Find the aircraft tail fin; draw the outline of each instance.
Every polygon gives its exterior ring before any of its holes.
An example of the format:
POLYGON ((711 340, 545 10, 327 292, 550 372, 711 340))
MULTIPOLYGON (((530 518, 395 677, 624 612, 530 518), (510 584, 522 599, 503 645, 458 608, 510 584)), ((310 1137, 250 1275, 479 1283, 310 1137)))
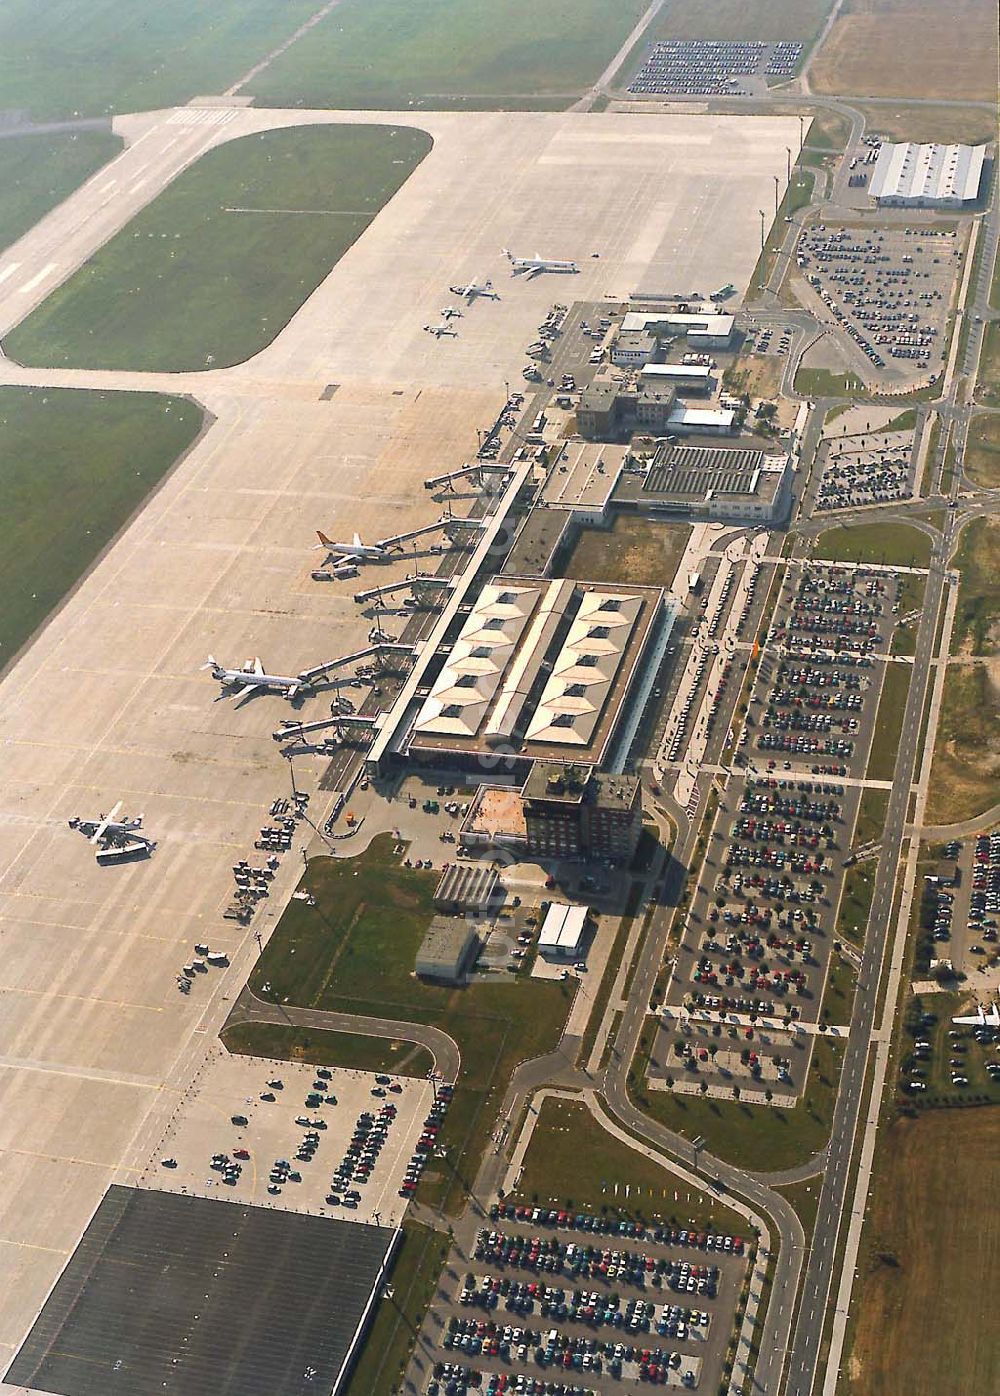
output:
POLYGON ((360 547, 364 546, 361 539, 359 534, 356 530, 353 535, 353 547, 360 547))
POLYGON ((323 546, 334 546, 333 542, 322 530, 317 530, 317 536, 323 546))

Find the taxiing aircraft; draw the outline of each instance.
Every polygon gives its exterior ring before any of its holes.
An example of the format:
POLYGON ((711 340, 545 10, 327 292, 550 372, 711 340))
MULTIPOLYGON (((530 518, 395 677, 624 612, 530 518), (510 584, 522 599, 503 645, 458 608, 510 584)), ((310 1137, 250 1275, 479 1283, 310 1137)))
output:
POLYGON ((526 279, 530 279, 543 272, 558 273, 579 273, 579 268, 576 262, 543 258, 539 253, 531 258, 522 258, 516 257, 506 248, 502 248, 502 253, 507 257, 512 269, 512 275, 526 274, 526 279))
POLYGON ((461 318, 463 312, 455 306, 446 306, 441 309, 441 314, 445 320, 453 318, 461 318))
POLYGON ((493 288, 491 279, 481 283, 474 279, 465 285, 453 285, 449 287, 450 293, 463 297, 470 305, 476 298, 481 297, 498 300, 498 294, 493 288))
POLYGON ((240 669, 226 669, 212 655, 202 668, 210 670, 213 677, 222 685, 223 691, 219 697, 234 696, 239 704, 256 691, 278 691, 290 702, 300 693, 310 692, 312 685, 307 675, 283 676, 266 673, 259 657, 250 660, 240 669), (227 690, 235 690, 231 695, 227 690))
POLYGON ((444 336, 457 337, 457 332, 448 319, 442 323, 437 325, 424 325, 424 330, 438 338, 444 336))

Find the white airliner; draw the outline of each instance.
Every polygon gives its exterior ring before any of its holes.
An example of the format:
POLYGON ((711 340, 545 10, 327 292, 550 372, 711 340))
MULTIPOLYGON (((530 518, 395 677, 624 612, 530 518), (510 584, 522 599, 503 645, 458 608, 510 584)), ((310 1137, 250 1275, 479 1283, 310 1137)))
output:
POLYGON ((523 258, 515 257, 506 247, 502 251, 511 265, 513 275, 527 273, 527 280, 543 272, 560 273, 579 273, 579 265, 575 262, 543 258, 539 253, 532 258, 523 258))
POLYGON ((981 1005, 977 1005, 975 1014, 954 1017, 950 1020, 955 1024, 994 1028, 1000 1027, 1000 1006, 995 1002, 985 1011, 981 1005))
POLYGON ((68 821, 70 828, 77 830, 87 836, 90 843, 102 850, 115 848, 151 851, 156 847, 155 842, 139 832, 144 821, 141 814, 133 818, 117 819, 122 807, 122 801, 118 801, 109 813, 100 815, 97 820, 88 820, 75 817, 68 821))
POLYGON ((449 287, 450 293, 463 297, 470 305, 478 296, 496 300, 499 299, 498 293, 493 289, 492 281, 479 282, 475 279, 464 285, 453 285, 449 287))
POLYGON ((250 660, 240 669, 226 669, 213 656, 209 656, 207 663, 201 668, 210 670, 213 677, 224 687, 220 697, 234 696, 239 704, 256 691, 278 691, 290 702, 300 693, 309 692, 312 686, 310 680, 303 674, 292 676, 275 675, 266 673, 259 657, 250 660), (235 690, 231 695, 226 690, 235 690))
POLYGON ((450 320, 446 320, 442 323, 437 325, 432 325, 428 324, 423 327, 425 331, 439 338, 443 336, 457 337, 457 330, 451 325, 450 320))
POLYGON ((385 560, 388 555, 387 549, 381 544, 365 545, 356 531, 351 543, 336 542, 317 529, 318 544, 313 547, 327 550, 328 558, 343 562, 350 559, 385 560))

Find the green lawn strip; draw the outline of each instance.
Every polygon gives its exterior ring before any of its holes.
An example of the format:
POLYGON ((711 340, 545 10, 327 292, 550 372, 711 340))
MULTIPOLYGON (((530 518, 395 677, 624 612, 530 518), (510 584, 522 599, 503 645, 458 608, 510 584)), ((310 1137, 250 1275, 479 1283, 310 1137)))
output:
POLYGON ((1000 320, 993 320, 986 326, 979 366, 976 393, 976 400, 984 406, 1000 407, 1000 320))
POLYGON ((432 897, 437 875, 400 866, 390 837, 380 837, 356 860, 312 859, 300 885, 314 895, 317 905, 291 900, 250 979, 251 987, 263 998, 314 1008, 358 1013, 432 1024, 453 1036, 463 1056, 458 1086, 441 1138, 448 1152, 429 1169, 421 1188, 421 1200, 439 1202, 456 1210, 471 1183, 512 1071, 521 1060, 546 1053, 557 1045, 574 990, 571 982, 534 980, 522 975, 491 975, 460 989, 418 981, 413 972, 416 954, 433 913, 432 897))
POLYGON ((837 938, 847 940, 859 947, 863 944, 872 902, 877 866, 877 860, 871 859, 853 865, 845 871, 843 891, 839 907, 835 932, 837 938))
POLYGON ((489 0, 341 0, 335 9, 285 52, 273 60, 244 88, 262 105, 391 110, 565 105, 597 79, 646 8, 646 0, 622 0, 611 7, 602 0, 558 0, 543 6, 531 0, 507 0, 500 6, 489 0))
POLYGON ((579 1064, 585 1067, 592 1050, 602 1021, 633 924, 633 918, 622 916, 620 924, 605 969, 604 976, 595 996, 588 1023, 582 1039, 582 1043, 578 1059, 579 1064))
POLYGON ((893 775, 912 669, 910 665, 887 663, 882 666, 885 670, 879 700, 879 704, 866 773, 867 778, 875 780, 890 780, 893 775))
POLYGON ((344 1396, 385 1396, 402 1389, 402 1377, 420 1325, 432 1298, 447 1257, 449 1244, 446 1236, 418 1223, 405 1221, 402 1228, 402 1236, 389 1277, 392 1299, 384 1295, 380 1298, 359 1356, 344 1388, 344 1396))
POLYGON ((890 420, 882 430, 887 432, 915 431, 916 423, 916 408, 908 408, 890 420))
POLYGON ((670 1092, 645 1090, 634 1068, 630 1075, 630 1090, 637 1104, 646 1114, 691 1139, 704 1135, 706 1151, 753 1171, 770 1171, 792 1167, 810 1158, 822 1148, 828 1138, 844 1046, 841 1040, 817 1036, 814 1040, 813 1054, 804 1097, 791 1109, 670 1092))
POLYGON ((793 1184, 774 1187, 773 1191, 782 1196, 789 1202, 802 1224, 805 1235, 805 1244, 808 1249, 814 1231, 822 1180, 821 1175, 793 1184))
POLYGON ((407 1041, 385 1039, 349 1033, 284 1025, 249 1022, 234 1024, 226 1028, 222 1035, 223 1044, 229 1052, 284 1060, 308 1062, 317 1065, 373 1072, 389 1072, 425 1078, 434 1065, 432 1054, 425 1048, 407 1041))
POLYGON ((0 593, 5 597, 0 616, 0 668, 7 664, 78 580, 195 438, 202 425, 202 410, 190 400, 153 394, 11 387, 0 387, 0 470, 5 506, 0 517, 0 593))
POLYGON ((542 1102, 518 1183, 508 1201, 604 1215, 623 1220, 655 1221, 747 1236, 748 1221, 707 1192, 689 1188, 671 1172, 606 1132, 582 1102, 549 1097, 542 1102))
POLYGON ((889 790, 867 789, 862 793, 854 836, 855 844, 860 845, 881 837, 888 808, 889 790))
POLYGON ((905 524, 869 524, 837 527, 824 531, 817 538, 811 555, 817 559, 902 566, 927 567, 930 561, 932 541, 928 535, 905 524))
POLYGON ((123 140, 110 131, 85 131, 51 134, 32 133, 0 138, 0 187, 4 192, 0 203, 0 250, 9 246, 124 148, 123 140))
POLYGON ((382 126, 343 126, 278 130, 235 140, 203 155, 5 338, 5 352, 21 362, 50 367, 120 368, 169 372, 225 367, 245 360, 268 345, 429 151, 431 138, 417 129, 382 126))
POLYGON ((961 575, 958 605, 952 639, 952 653, 958 653, 967 647, 973 655, 991 655, 996 653, 996 641, 993 633, 1000 611, 1000 526, 994 518, 984 517, 975 520, 964 529, 954 562, 961 575))
POLYGON ((816 176, 814 171, 795 167, 792 172, 792 178, 786 189, 749 283, 751 290, 766 284, 773 268, 773 264, 787 232, 787 220, 812 201, 816 176))
POLYGON ((918 574, 900 574, 895 604, 896 624, 890 643, 891 655, 912 656, 915 652, 915 644, 926 587, 926 578, 918 574), (904 622, 904 617, 912 617, 904 622))
POLYGON ((836 373, 825 368, 798 367, 794 381, 794 390, 807 397, 855 397, 866 392, 866 386, 860 377, 853 373, 836 373))
POLYGON ((115 0, 91 0, 83 7, 75 0, 50 0, 43 6, 28 0, 6 0, 0 11, 0 108, 25 110, 33 119, 101 115, 182 105, 195 96, 222 92, 282 42, 319 8, 318 0, 218 0, 208 6, 201 0, 131 0, 125 7, 115 0))
POLYGON ((925 497, 929 495, 934 481, 934 472, 941 430, 941 420, 938 414, 934 413, 929 432, 926 449, 923 456, 924 462, 920 486, 920 496, 925 497))
POLYGON ((850 1021, 856 981, 856 972, 852 963, 842 954, 833 952, 830 959, 821 1011, 821 1018, 824 1023, 839 1026, 846 1026, 850 1021))
POLYGON ((962 468, 973 483, 983 488, 1000 488, 1000 415, 982 414, 973 419, 969 426, 962 468))

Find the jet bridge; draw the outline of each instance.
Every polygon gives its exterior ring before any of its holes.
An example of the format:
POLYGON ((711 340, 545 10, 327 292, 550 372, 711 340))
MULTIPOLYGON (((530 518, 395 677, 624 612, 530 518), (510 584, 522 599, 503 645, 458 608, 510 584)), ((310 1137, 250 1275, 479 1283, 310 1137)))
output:
POLYGON ((338 714, 332 717, 308 723, 289 722, 272 732, 272 739, 278 743, 303 739, 310 734, 333 729, 337 731, 349 726, 360 727, 369 730, 374 727, 376 719, 374 715, 368 716, 353 714, 338 714))
POLYGON ((503 473, 510 469, 509 464, 489 461, 480 461, 424 481, 424 488, 429 491, 433 490, 441 486, 450 486, 452 482, 470 476, 481 476, 488 472, 503 473))
POLYGON ((353 599, 358 605, 405 590, 417 590, 422 588, 435 589, 446 589, 452 585, 452 577, 438 577, 432 574, 424 574, 416 573, 402 581, 378 586, 355 594, 353 599))
POLYGON ((390 651, 412 655, 415 646, 406 643, 387 641, 371 645, 363 649, 324 663, 302 673, 299 677, 310 682, 323 677, 337 668, 360 661, 372 656, 379 656, 390 651))

